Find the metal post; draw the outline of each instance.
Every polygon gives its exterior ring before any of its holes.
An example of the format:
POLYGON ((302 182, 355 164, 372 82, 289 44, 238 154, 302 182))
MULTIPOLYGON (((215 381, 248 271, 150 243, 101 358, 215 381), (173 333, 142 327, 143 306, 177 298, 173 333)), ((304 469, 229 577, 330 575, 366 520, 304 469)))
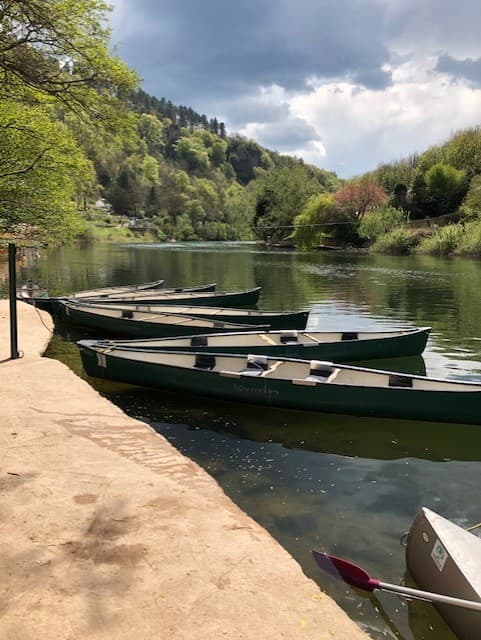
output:
POLYGON ((16 244, 8 244, 8 259, 9 281, 9 292, 10 314, 10 335, 11 359, 16 359, 20 357, 18 350, 18 346, 17 315, 17 309, 16 304, 17 300, 16 283, 16 244))

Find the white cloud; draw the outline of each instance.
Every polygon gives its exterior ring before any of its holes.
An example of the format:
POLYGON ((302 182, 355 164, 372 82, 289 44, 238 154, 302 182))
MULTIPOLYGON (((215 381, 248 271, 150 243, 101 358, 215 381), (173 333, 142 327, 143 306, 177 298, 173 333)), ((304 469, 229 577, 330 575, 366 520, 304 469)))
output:
POLYGON ((153 95, 184 104, 225 122, 230 133, 240 132, 274 150, 295 155, 345 177, 375 168, 380 163, 399 159, 447 139, 455 131, 481 123, 481 91, 474 86, 481 83, 481 41, 479 34, 481 7, 479 0, 458 0, 457 4, 428 0, 310 0, 299 0, 293 13, 291 0, 245 0, 228 12, 220 11, 221 0, 114 0, 113 42, 120 42, 120 55, 145 78, 144 89, 153 95))
POLYGON ((289 103, 292 113, 311 125, 323 141, 326 152, 324 160, 326 168, 334 169, 346 177, 376 167, 379 163, 392 161, 416 152, 421 152, 431 145, 441 142, 457 130, 478 124, 481 111, 481 90, 474 89, 461 81, 450 83, 446 75, 433 72, 436 58, 428 58, 424 60, 409 61, 393 69, 393 85, 381 91, 374 91, 346 83, 330 83, 317 85, 308 95, 299 94, 292 97, 289 103))
POLYGON ((288 155, 303 159, 306 163, 315 165, 321 167, 325 167, 326 157, 326 150, 324 144, 319 140, 311 140, 301 148, 297 149, 294 149, 284 152, 288 155))

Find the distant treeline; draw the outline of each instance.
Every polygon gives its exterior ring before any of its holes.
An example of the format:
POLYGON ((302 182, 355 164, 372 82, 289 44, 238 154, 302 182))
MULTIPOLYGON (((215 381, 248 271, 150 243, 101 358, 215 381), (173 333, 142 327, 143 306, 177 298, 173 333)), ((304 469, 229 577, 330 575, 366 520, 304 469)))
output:
POLYGON ((224 123, 218 121, 215 117, 210 119, 204 114, 201 115, 189 107, 175 104, 163 97, 159 99, 150 95, 141 89, 132 93, 130 100, 136 113, 150 113, 161 119, 167 118, 172 122, 171 127, 180 129, 184 128, 188 128, 192 131, 196 128, 201 128, 220 136, 222 138, 226 138, 226 129, 224 123))
POLYGON ((227 135, 224 123, 197 113, 193 109, 151 96, 141 89, 130 93, 127 101, 136 118, 136 142, 127 144, 121 138, 110 150, 88 149, 101 192, 116 214, 139 220, 143 230, 148 229, 158 239, 174 238, 178 240, 229 240, 284 237, 292 231, 292 220, 310 195, 335 189, 340 182, 334 174, 306 164, 301 160, 266 149, 254 141, 237 134, 227 135), (286 233, 285 223, 291 226, 286 233))

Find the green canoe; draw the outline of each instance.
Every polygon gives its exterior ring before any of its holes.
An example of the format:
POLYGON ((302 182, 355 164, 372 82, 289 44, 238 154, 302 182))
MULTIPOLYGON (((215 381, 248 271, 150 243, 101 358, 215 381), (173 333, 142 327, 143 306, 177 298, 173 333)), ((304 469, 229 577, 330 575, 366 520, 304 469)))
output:
MULTIPOLYGON (((309 311, 286 312, 266 311, 247 309, 234 309, 226 307, 189 306, 167 305, 137 305, 130 304, 106 305, 102 302, 94 306, 114 309, 118 312, 126 312, 133 311, 142 313, 146 321, 151 313, 153 318, 159 313, 169 313, 192 316, 236 324, 249 325, 246 329, 254 331, 256 326, 262 326, 272 329, 296 329, 301 330, 305 328, 309 317, 309 311)), ((84 304, 91 304, 86 302, 84 304)))
MULTIPOLYGON (((88 304, 78 301, 66 301, 58 300, 55 316, 56 321, 87 327, 112 337, 122 336, 139 337, 166 337, 204 333, 212 333, 252 330, 251 326, 234 323, 226 323, 215 319, 199 318, 182 314, 175 314, 167 312, 150 313, 146 314, 140 311, 120 309, 106 305, 96 305, 88 304)), ((257 329, 266 329, 266 326, 256 326, 257 329)))
POLYGON ((158 290, 163 295, 174 295, 187 293, 206 292, 213 292, 216 288, 216 283, 211 283, 189 287, 163 288, 163 280, 156 281, 137 285, 130 285, 92 290, 88 290, 52 297, 46 295, 36 296, 37 295, 29 296, 25 294, 25 290, 20 290, 22 295, 16 295, 20 299, 26 301, 43 310, 53 313, 57 310, 57 302, 61 300, 79 300, 86 301, 92 299, 103 303, 110 302, 110 298, 126 294, 138 296, 152 295, 152 289, 158 290))
POLYGON ((307 359, 319 359, 343 362, 418 355, 423 352, 430 332, 430 328, 392 331, 332 332, 285 330, 277 331, 253 331, 143 340, 115 341, 115 345, 121 348, 208 352, 212 353, 261 354, 273 356, 307 359))
POLYGON ((74 299, 82 299, 99 298, 106 299, 128 296, 142 297, 159 294, 166 295, 189 292, 213 292, 216 288, 216 283, 212 283, 183 287, 163 288, 163 279, 159 281, 132 286, 120 287, 112 287, 101 290, 84 291, 65 295, 63 298, 74 299))
POLYGON ((330 363, 316 360, 301 360, 254 355, 222 355, 207 353, 121 349, 115 346, 101 346, 94 341, 79 341, 79 347, 84 368, 88 375, 141 385, 176 390, 180 392, 229 400, 298 409, 320 411, 330 413, 463 423, 481 424, 481 384, 443 380, 330 363))
MULTIPOLYGON (((164 279, 133 285, 122 285, 88 290, 84 290, 63 295, 62 298, 84 298, 96 296, 101 297, 121 294, 127 292, 138 292, 151 289, 159 289, 163 287, 164 279)), ((43 298, 48 297, 45 289, 42 289, 43 293, 39 294, 40 288, 38 284, 32 282, 24 285, 17 291, 17 297, 21 299, 27 299, 35 297, 39 297, 43 298)))
POLYGON ((88 301, 92 303, 111 304, 117 305, 122 304, 169 305, 221 306, 225 307, 248 306, 255 305, 259 298, 261 287, 254 288, 236 291, 208 292, 185 291, 176 293, 167 293, 161 290, 159 291, 143 293, 124 293, 114 297, 105 298, 89 298, 88 301))
POLYGON ((61 299, 79 299, 88 298, 93 296, 102 297, 107 297, 113 295, 118 295, 127 292, 138 292, 153 289, 159 289, 163 287, 164 279, 133 285, 122 285, 74 292, 60 296, 50 297, 45 289, 41 293, 39 290, 39 285, 35 285, 35 283, 23 285, 17 292, 17 298, 30 303, 42 310, 52 312, 56 300, 61 299))

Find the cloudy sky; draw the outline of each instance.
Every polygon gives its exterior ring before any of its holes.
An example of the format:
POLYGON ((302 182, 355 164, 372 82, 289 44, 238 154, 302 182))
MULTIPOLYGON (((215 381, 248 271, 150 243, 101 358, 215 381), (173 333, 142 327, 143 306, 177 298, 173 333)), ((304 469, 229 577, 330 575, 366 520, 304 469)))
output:
POLYGON ((337 172, 340 177, 349 177, 377 167, 382 162, 397 160, 444 140, 460 129, 481 123, 481 1, 473 0, 286 0, 114 0, 112 40, 120 56, 143 77, 142 88, 152 95, 169 99, 225 122, 229 133, 239 132, 273 150, 301 157, 307 162, 337 172))

